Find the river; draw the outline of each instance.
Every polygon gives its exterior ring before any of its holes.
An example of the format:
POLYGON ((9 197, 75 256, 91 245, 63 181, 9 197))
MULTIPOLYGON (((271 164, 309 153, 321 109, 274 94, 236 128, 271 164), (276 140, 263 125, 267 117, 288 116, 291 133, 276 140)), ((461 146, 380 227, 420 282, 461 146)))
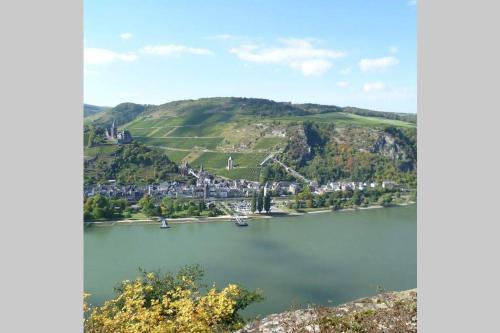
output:
POLYGON ((176 271, 180 266, 197 263, 202 265, 205 271, 205 282, 210 284, 214 281, 219 288, 231 282, 243 285, 250 289, 261 288, 265 297, 265 301, 250 306, 244 314, 248 316, 263 315, 286 310, 293 306, 305 306, 310 303, 326 305, 340 304, 357 298, 377 294, 379 286, 385 290, 399 290, 415 288, 417 281, 417 230, 416 205, 403 207, 335 212, 251 220, 248 227, 236 227, 233 223, 226 221, 172 225, 171 229, 161 229, 155 225, 93 226, 84 230, 84 290, 92 294, 91 303, 98 304, 114 296, 113 287, 120 280, 133 279, 139 275, 138 266, 149 270, 176 271))

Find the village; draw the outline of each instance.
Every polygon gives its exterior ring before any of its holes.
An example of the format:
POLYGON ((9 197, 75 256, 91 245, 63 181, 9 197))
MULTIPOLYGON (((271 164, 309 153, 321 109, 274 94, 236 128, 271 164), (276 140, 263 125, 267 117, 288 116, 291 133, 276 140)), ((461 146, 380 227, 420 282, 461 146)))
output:
MULTIPOLYGON (((190 175, 196 177, 196 185, 191 182, 169 181, 158 184, 136 185, 118 185, 115 180, 110 180, 105 184, 101 184, 84 187, 84 197, 87 198, 99 194, 108 198, 125 199, 131 204, 135 204, 143 197, 147 195, 160 201, 165 197, 221 201, 234 201, 240 199, 249 199, 256 192, 263 191, 264 195, 270 194, 275 198, 293 198, 307 185, 313 194, 320 195, 331 192, 373 189, 378 187, 391 190, 400 188, 394 181, 387 180, 380 183, 370 182, 338 181, 332 181, 320 186, 314 182, 305 183, 294 181, 280 181, 261 183, 244 179, 232 180, 211 174, 204 169, 202 164, 197 172, 184 165, 180 172, 184 175, 190 175)), ((231 156, 228 163, 231 168, 231 156)), ((244 210, 244 205, 240 209, 244 210)))

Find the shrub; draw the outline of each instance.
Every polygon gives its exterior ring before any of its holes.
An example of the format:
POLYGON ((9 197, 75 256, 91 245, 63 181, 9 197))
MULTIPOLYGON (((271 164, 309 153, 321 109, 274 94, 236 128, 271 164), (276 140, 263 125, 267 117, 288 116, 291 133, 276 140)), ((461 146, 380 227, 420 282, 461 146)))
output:
POLYGON ((261 292, 248 290, 231 283, 220 291, 214 286, 209 288, 199 285, 203 275, 203 270, 197 265, 184 267, 175 276, 171 273, 163 274, 159 272, 152 272, 142 271, 142 276, 134 281, 124 281, 115 289, 118 294, 116 298, 106 302, 102 306, 92 307, 86 301, 88 294, 84 295, 84 311, 87 315, 84 324, 85 332, 92 333, 121 332, 125 333, 156 332, 208 332, 231 331, 241 328, 244 322, 238 312, 254 302, 262 300, 261 292))

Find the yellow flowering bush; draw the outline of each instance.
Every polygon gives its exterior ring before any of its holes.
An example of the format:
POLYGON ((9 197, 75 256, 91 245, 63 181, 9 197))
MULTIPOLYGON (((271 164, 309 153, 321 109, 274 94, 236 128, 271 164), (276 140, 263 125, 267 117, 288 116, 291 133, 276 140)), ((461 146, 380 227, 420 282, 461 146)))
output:
POLYGON ((187 266, 180 271, 176 277, 171 274, 162 274, 151 272, 143 272, 143 276, 133 281, 125 281, 117 288, 118 296, 114 299, 107 301, 102 305, 93 307, 88 305, 87 300, 90 295, 84 294, 85 332, 94 333, 142 333, 194 332, 198 333, 211 332, 226 332, 242 327, 243 321, 237 312, 253 302, 260 301, 262 297, 259 292, 249 291, 231 283, 220 291, 213 286, 209 288, 200 288, 199 283, 201 279, 202 273, 198 266, 187 266))

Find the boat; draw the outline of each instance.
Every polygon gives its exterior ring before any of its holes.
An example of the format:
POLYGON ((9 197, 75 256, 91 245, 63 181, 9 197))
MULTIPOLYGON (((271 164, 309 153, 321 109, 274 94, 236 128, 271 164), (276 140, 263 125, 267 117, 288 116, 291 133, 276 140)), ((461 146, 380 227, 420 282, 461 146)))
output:
POLYGON ((162 218, 161 220, 161 224, 160 228, 170 228, 170 224, 169 226, 165 218, 162 218))
POLYGON ((234 216, 236 226, 248 226, 248 223, 240 218, 239 216, 234 216))

